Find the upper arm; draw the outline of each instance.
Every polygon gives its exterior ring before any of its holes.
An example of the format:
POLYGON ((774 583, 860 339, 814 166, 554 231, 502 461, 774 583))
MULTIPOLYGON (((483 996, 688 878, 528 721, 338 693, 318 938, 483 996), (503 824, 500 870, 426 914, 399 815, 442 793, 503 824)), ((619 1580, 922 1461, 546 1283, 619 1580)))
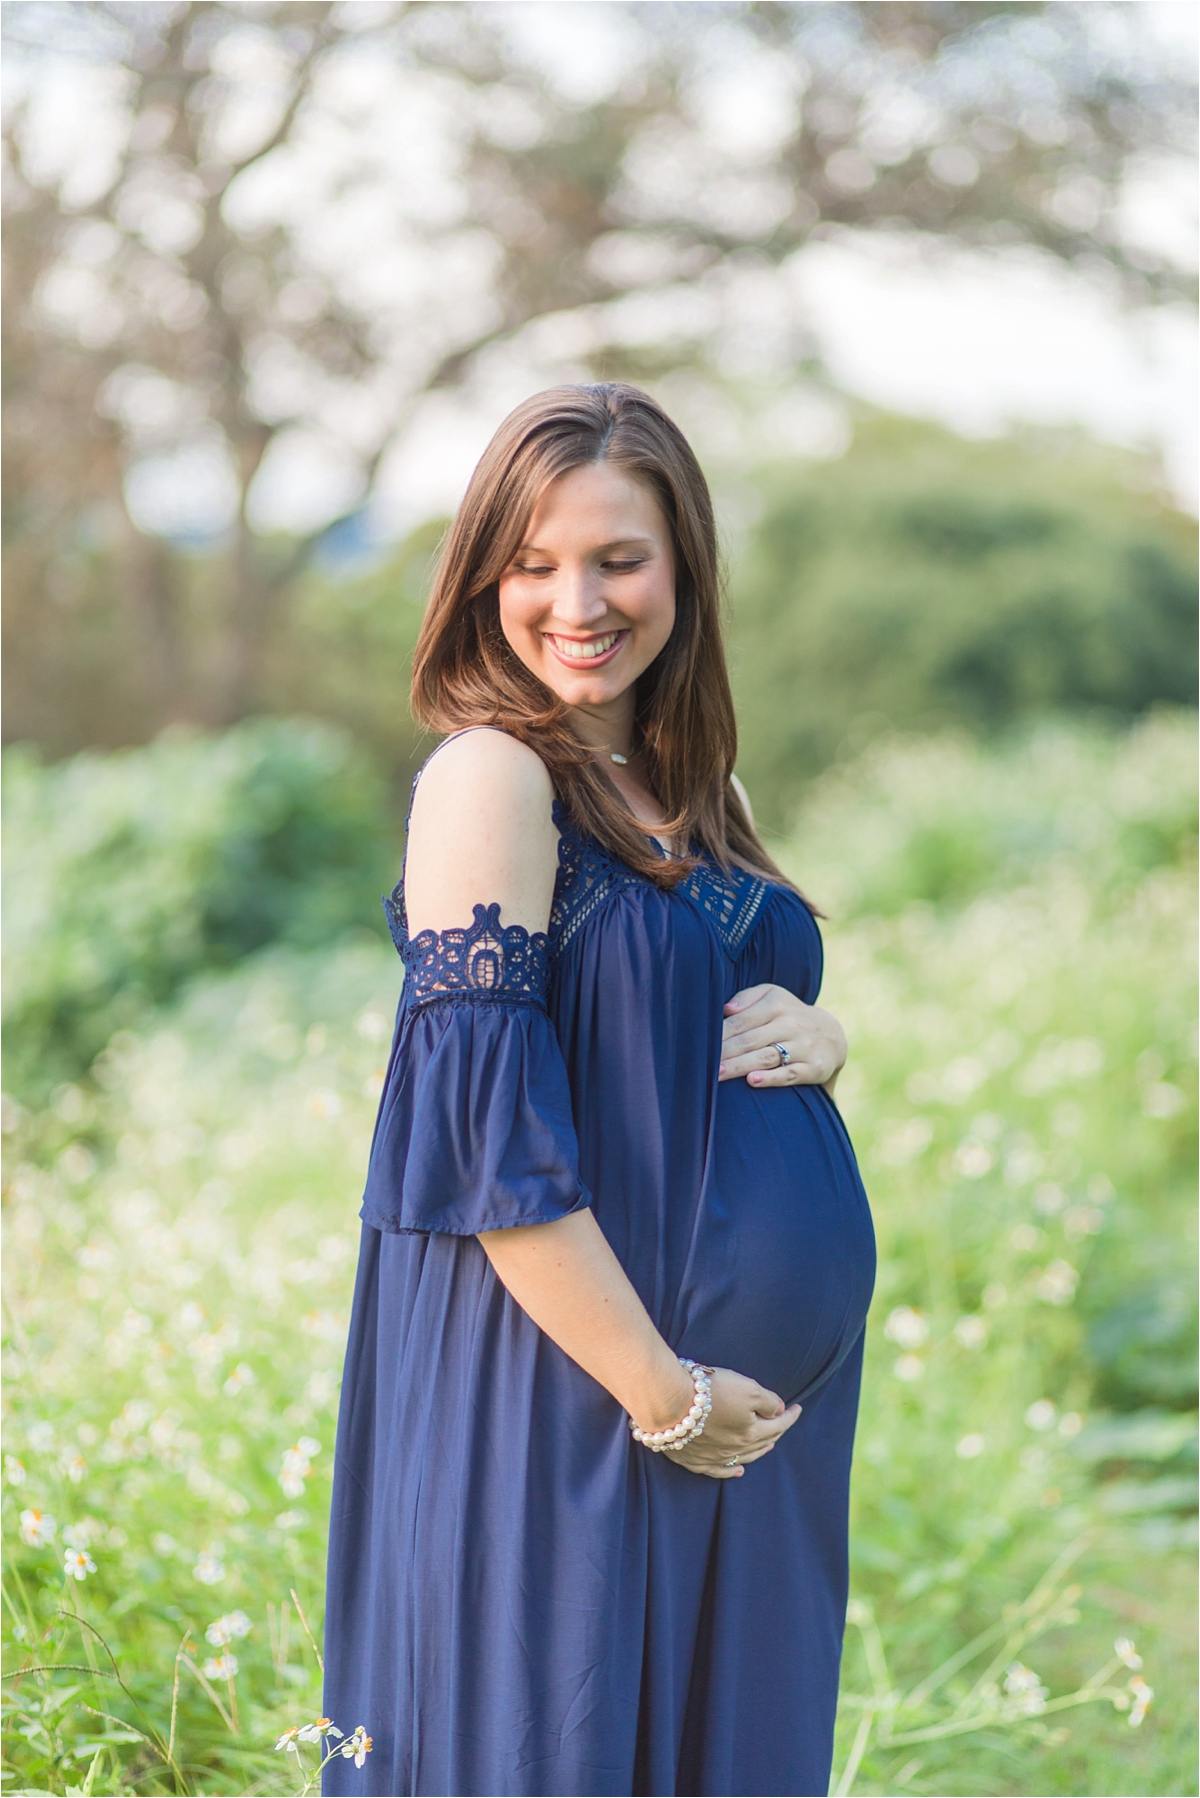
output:
POLYGON ((536 752, 496 729, 475 729, 446 744, 431 761, 417 783, 410 823, 405 876, 405 907, 411 936, 425 929, 443 930, 470 925, 475 905, 499 904, 502 925, 519 925, 532 932, 547 929, 557 867, 557 832, 552 816, 553 789, 547 769, 536 752))

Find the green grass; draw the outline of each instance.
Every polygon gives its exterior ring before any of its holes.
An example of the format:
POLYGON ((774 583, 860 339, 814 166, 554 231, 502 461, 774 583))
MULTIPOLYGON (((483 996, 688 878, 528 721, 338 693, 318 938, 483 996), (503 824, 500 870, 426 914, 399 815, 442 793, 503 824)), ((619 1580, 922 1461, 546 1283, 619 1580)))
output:
MULTIPOLYGON (((871 1319, 854 1497, 853 1592, 834 1788, 861 1794, 1194 1794, 1192 1263, 1192 727, 1168 717, 1125 737, 1062 729, 989 753, 956 741, 893 743, 822 780, 786 853, 805 886, 831 910, 825 1001, 847 1021, 853 1056, 839 1089, 876 1214, 882 1260, 871 1319), (1155 1701, 1137 1729, 1114 1639, 1133 1638, 1155 1701), (1024 1693, 1004 1690, 1014 1662, 1034 1671, 1024 1693)), ((357 1199, 400 974, 392 952, 361 942, 319 953, 273 950, 193 985, 148 1027, 115 1036, 87 1079, 58 1089, 44 1110, 6 1103, 8 1257, 5 1657, 9 1791, 279 1793, 297 1786, 294 1758, 273 1752, 279 1733, 319 1712, 319 1670, 290 1593, 320 1639, 325 1523, 340 1360, 354 1272, 357 1199), (202 1680, 211 1623, 243 1611, 235 1678, 202 1680), (64 1531, 70 1526, 96 1566, 81 1583, 63 1578, 64 1531), (52 1513, 55 1539, 41 1548, 20 1541, 21 1511, 52 1513)))

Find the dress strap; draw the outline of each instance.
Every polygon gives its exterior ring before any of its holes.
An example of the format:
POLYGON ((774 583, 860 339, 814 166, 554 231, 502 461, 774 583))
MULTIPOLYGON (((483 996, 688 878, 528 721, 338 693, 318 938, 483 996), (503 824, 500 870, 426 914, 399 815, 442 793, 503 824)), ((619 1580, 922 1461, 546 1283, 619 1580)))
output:
POLYGON ((417 786, 423 774, 433 759, 450 743, 465 735, 481 729, 494 729, 494 726, 480 725, 466 727, 447 736, 431 751, 413 777, 410 792, 410 797, 405 822, 405 836, 407 837, 417 786))

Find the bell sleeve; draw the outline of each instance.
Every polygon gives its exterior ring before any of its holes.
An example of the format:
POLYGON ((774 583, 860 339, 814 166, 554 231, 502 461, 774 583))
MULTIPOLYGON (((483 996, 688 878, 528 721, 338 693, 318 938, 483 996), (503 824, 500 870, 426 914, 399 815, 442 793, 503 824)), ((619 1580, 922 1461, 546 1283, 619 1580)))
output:
POLYGON ((475 907, 475 922, 468 930, 423 933, 399 944, 406 968, 405 989, 374 1135, 361 1217, 376 1228, 393 1233, 441 1232, 462 1235, 556 1220, 591 1204, 578 1172, 578 1152, 566 1066, 545 1003, 549 967, 545 935, 499 925, 499 905, 475 907))

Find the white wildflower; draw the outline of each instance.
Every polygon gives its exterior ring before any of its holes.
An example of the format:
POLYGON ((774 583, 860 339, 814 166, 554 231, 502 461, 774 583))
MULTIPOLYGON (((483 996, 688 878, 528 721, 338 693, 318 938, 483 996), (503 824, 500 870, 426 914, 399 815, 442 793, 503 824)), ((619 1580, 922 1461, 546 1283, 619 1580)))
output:
POLYGON ((64 1558, 64 1572, 66 1576, 80 1582, 84 1581, 89 1574, 96 1572, 96 1566, 87 1549, 69 1549, 64 1558))
POLYGON ((224 1648, 233 1640, 244 1638, 250 1631, 252 1627, 251 1621, 243 1611, 237 1610, 217 1619, 209 1625, 205 1633, 207 1641, 216 1648, 224 1648))
POLYGON ((226 1680, 234 1678, 238 1670, 238 1661, 236 1655, 226 1652, 217 1657, 210 1657, 204 1662, 203 1669, 205 1677, 212 1679, 226 1680))
POLYGON ((1130 1691, 1134 1694, 1134 1701, 1128 1719, 1130 1727, 1139 1727, 1151 1705, 1154 1695, 1153 1690, 1141 1676, 1136 1676, 1128 1682, 1130 1691))
POLYGON ((1030 1405, 1024 1415, 1024 1421, 1029 1428, 1039 1432, 1044 1432, 1054 1429, 1058 1414, 1055 1406, 1049 1399, 1041 1399, 1030 1405))
POLYGON ((77 1523, 64 1527, 62 1539, 67 1547, 77 1549, 88 1549, 103 1533, 103 1527, 95 1518, 88 1516, 77 1523))
POLYGON ((929 1145, 933 1132, 930 1122, 924 1118, 914 1118, 893 1128, 881 1141, 879 1151, 881 1158, 890 1165, 903 1166, 919 1157, 929 1145))
POLYGON ((223 1385, 224 1392, 230 1396, 234 1396, 246 1387, 254 1383, 255 1377, 253 1370, 244 1362, 239 1362, 230 1372, 223 1385))
POLYGON ((11 1486, 16 1487, 24 1484, 26 1479, 26 1470, 24 1465, 16 1456, 6 1455, 4 1463, 6 1481, 11 1486))
POLYGON ((293 1726, 285 1731, 274 1746, 276 1751, 284 1750, 288 1752, 298 1753, 299 1726, 293 1726))
POLYGON ((57 1530, 57 1523, 53 1516, 35 1509, 25 1509, 20 1512, 20 1537, 30 1547, 39 1548, 47 1545, 53 1541, 57 1530))
POLYGON ((31 1449, 36 1453, 41 1454, 48 1453, 52 1450, 55 1440, 55 1432, 53 1426, 49 1423, 42 1420, 33 1424, 28 1431, 28 1442, 31 1449))
POLYGON ((988 1330, 986 1322, 980 1317, 973 1315, 966 1315, 959 1319, 954 1327, 953 1336, 962 1346, 971 1349, 983 1346, 987 1342, 988 1330))
POLYGON ((1139 1671, 1143 1664, 1142 1658, 1136 1653, 1135 1646, 1131 1639, 1123 1637, 1116 1640, 1114 1644, 1114 1652, 1124 1665, 1135 1672, 1139 1671))
POLYGON ((1019 1662, 1014 1662, 1008 1668, 1004 1682, 1004 1691, 1013 1702, 1012 1709, 1017 1716, 1035 1715, 1043 1709, 1049 1690, 1043 1686, 1037 1674, 1019 1662))
POLYGON ((320 1443, 309 1437, 303 1437, 283 1453, 279 1483, 286 1497, 293 1499, 301 1497, 304 1492, 304 1482, 312 1473, 312 1457, 320 1451, 320 1443))
POLYGON ((953 1170, 965 1178, 973 1180, 980 1179, 990 1171, 995 1164, 996 1158, 994 1151, 986 1145, 972 1138, 967 1138, 960 1143, 952 1159, 953 1170))
POLYGON ((1038 1297, 1049 1303, 1062 1306, 1071 1303, 1074 1297, 1079 1277, 1077 1270, 1069 1263, 1063 1260, 1055 1260, 1049 1264, 1036 1282, 1035 1289, 1038 1297))
POLYGON ((920 1311, 908 1306, 901 1306, 892 1310, 885 1325, 884 1333, 888 1340, 895 1342, 901 1349, 910 1350, 919 1348, 928 1340, 929 1328, 927 1320, 920 1311))
POLYGON ((193 1577, 202 1584, 213 1585, 220 1582, 225 1576, 225 1566, 217 1555, 209 1551, 204 1551, 198 1556, 193 1568, 193 1577))
POLYGON ((301 1727, 298 1732, 298 1740, 313 1743, 322 1741, 329 1737, 341 1739, 344 1733, 334 1725, 328 1717, 322 1717, 307 1725, 301 1727))
POLYGON ((900 1356, 895 1363, 893 1369, 895 1376, 904 1382, 911 1382, 921 1378, 925 1371, 925 1366, 920 1357, 911 1353, 900 1356))
POLYGON ((372 1748, 372 1738, 367 1735, 364 1726, 359 1725, 351 1736, 342 1746, 340 1752, 344 1758, 353 1758, 356 1767, 362 1768, 366 1757, 372 1748))

